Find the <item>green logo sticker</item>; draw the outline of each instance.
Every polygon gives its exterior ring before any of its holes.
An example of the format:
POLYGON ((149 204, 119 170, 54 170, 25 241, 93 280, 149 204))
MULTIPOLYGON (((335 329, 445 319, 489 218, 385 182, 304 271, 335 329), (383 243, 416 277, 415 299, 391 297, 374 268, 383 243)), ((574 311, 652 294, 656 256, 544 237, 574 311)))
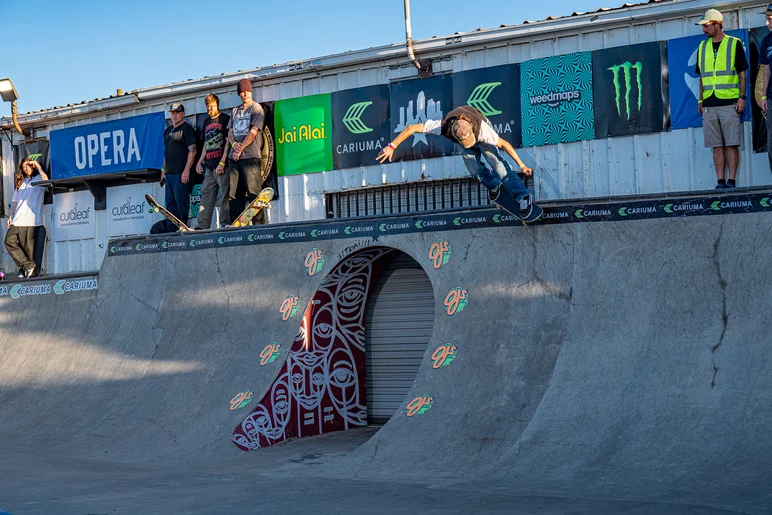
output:
POLYGON ((613 73, 613 81, 615 92, 615 98, 618 115, 622 115, 622 104, 621 99, 622 89, 620 81, 620 75, 623 75, 625 84, 624 89, 624 103, 626 118, 629 119, 631 115, 631 107, 632 71, 635 71, 638 90, 637 108, 640 113, 642 107, 643 89, 641 78, 643 70, 643 66, 641 62, 632 63, 628 61, 620 65, 613 66, 607 69, 613 73))
POLYGON ((496 109, 487 101, 494 89, 502 84, 501 82, 492 82, 479 85, 472 92, 467 100, 467 104, 478 109, 487 117, 497 115, 502 113, 502 111, 496 109))
POLYGON ((367 102, 361 102, 351 105, 346 112, 342 120, 347 129, 354 134, 362 134, 371 132, 374 130, 368 127, 361 121, 361 117, 368 106, 373 105, 372 100, 367 102))

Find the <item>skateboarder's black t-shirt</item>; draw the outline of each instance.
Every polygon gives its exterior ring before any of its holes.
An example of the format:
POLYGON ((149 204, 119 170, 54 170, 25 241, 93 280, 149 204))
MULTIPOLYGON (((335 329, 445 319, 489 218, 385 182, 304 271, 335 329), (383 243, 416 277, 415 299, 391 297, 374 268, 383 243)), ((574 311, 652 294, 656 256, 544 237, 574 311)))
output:
POLYGON ((199 128, 199 133, 200 137, 203 142, 203 152, 205 152, 204 164, 206 168, 212 170, 217 169, 219 162, 227 160, 223 156, 224 149, 228 134, 228 124, 231 117, 226 114, 221 112, 215 120, 208 116, 203 121, 199 128))
POLYGON ((190 146, 196 146, 196 138, 195 131, 189 123, 183 122, 180 126, 176 127, 172 126, 166 128, 164 134, 166 172, 170 174, 182 173, 186 165, 190 146))

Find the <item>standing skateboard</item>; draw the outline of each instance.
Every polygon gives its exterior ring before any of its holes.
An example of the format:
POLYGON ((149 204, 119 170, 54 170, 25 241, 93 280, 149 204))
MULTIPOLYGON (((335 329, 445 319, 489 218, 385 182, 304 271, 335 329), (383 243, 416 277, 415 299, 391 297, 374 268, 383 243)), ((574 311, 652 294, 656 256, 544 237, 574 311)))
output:
POLYGON ((499 208, 503 209, 525 224, 533 222, 539 219, 543 215, 543 210, 539 205, 532 201, 532 211, 530 216, 526 218, 521 217, 520 212, 520 207, 519 202, 515 200, 506 188, 502 185, 498 190, 497 195, 489 194, 489 199, 493 202, 497 204, 499 208))
POLYGON ((146 194, 145 197, 147 202, 150 206, 152 212, 156 212, 160 213, 164 216, 182 232, 190 232, 193 230, 190 228, 175 216, 158 203, 150 194, 146 194))
POLYGON ((234 221, 231 227, 243 227, 249 225, 253 218, 261 212, 263 208, 270 208, 270 202, 273 198, 274 194, 274 190, 269 187, 263 189, 260 193, 234 221))

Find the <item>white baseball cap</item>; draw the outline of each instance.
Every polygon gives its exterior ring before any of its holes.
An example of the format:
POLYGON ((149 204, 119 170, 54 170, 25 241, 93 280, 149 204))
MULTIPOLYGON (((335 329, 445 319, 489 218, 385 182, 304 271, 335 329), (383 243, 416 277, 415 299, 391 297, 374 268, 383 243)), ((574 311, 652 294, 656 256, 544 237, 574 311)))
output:
POLYGON ((723 23, 723 16, 719 10, 713 9, 708 9, 705 13, 702 19, 695 24, 699 25, 703 25, 714 22, 719 22, 723 23))

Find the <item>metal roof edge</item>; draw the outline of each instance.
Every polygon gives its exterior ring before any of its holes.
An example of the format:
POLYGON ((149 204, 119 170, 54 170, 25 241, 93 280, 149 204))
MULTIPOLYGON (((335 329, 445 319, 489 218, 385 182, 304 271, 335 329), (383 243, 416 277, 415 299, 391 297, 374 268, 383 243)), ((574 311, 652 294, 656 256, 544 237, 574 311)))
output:
MULTIPOLYGON (((34 126, 61 119, 65 119, 90 113, 115 109, 143 101, 188 94, 215 88, 235 85, 240 79, 247 78, 253 81, 261 81, 324 71, 342 67, 404 58, 407 65, 405 44, 399 43, 346 52, 236 72, 136 90, 122 96, 90 101, 81 104, 20 115, 19 120, 21 125, 34 126)), ((466 48, 498 42, 558 34, 568 31, 579 32, 582 27, 605 27, 626 23, 633 19, 638 21, 665 16, 696 15, 709 8, 734 9, 766 5, 755 0, 740 0, 717 3, 713 0, 666 0, 661 2, 631 5, 627 4, 609 11, 597 11, 571 15, 561 18, 501 27, 414 41, 414 51, 426 58, 435 58, 449 51, 454 53, 466 48)), ((0 129, 10 129, 12 125, 10 117, 0 118, 0 129)))

